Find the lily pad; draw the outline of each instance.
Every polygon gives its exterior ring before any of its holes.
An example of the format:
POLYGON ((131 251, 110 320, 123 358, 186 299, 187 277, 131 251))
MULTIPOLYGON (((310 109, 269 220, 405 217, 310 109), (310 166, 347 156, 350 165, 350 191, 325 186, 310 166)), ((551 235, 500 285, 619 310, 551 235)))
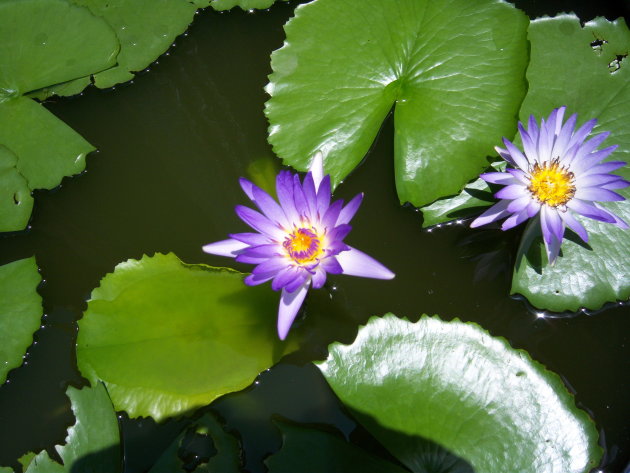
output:
POLYGON ((0 102, 0 143, 12 150, 18 156, 17 169, 27 181, 29 189, 51 189, 59 185, 63 177, 79 173, 85 169, 85 156, 95 148, 68 126, 58 119, 43 106, 28 98, 22 97, 0 102))
POLYGON ((195 0, 198 6, 209 6, 218 11, 222 11, 229 10, 235 7, 237 7, 247 11, 255 9, 266 9, 272 6, 276 0, 195 0))
POLYGON ((504 339, 492 337, 477 325, 458 321, 444 322, 437 318, 424 316, 415 324, 389 314, 381 318, 373 317, 360 330, 352 345, 332 344, 328 359, 318 365, 332 388, 344 404, 361 413, 372 417, 384 427, 410 435, 416 435, 438 443, 468 462, 476 471, 488 473, 511 471, 539 473, 586 473, 598 464, 602 454, 595 426, 586 413, 576 408, 574 400, 558 376, 531 359, 526 352, 512 349, 504 339))
POLYGON ((241 462, 241 449, 237 439, 225 431, 218 420, 208 412, 191 426, 186 428, 165 451, 148 473, 171 473, 189 471, 193 473, 239 473, 241 462), (212 444, 217 453, 203 462, 201 458, 202 452, 193 453, 191 441, 195 436, 204 438, 204 447, 208 448, 208 444, 212 444), (184 464, 178 454, 183 450, 186 455, 192 454, 201 464, 184 469, 184 464))
POLYGON ((62 0, 4 0, 0 5, 0 63, 3 67, 0 71, 0 102, 2 97, 17 97, 33 90, 85 76, 115 66, 119 46, 114 32, 106 22, 94 16, 86 9, 62 0))
POLYGON ((77 349, 78 366, 83 375, 93 383, 103 379, 117 410, 126 410, 132 417, 151 416, 158 420, 171 416, 184 414, 209 403, 221 395, 248 387, 260 372, 270 367, 295 346, 292 342, 280 343, 275 332, 278 297, 268 287, 246 287, 242 280, 245 275, 229 269, 184 264, 173 254, 157 255, 119 264, 113 273, 107 275, 93 292, 84 316, 79 322, 77 349))
POLYGON ((79 390, 73 387, 67 389, 66 394, 70 398, 72 410, 75 416, 75 424, 68 429, 65 445, 55 447, 63 462, 63 466, 51 459, 45 450, 36 455, 29 453, 20 459, 26 473, 64 473, 79 472, 102 473, 114 473, 122 471, 122 462, 118 422, 110 400, 104 386, 100 383, 93 387, 87 387, 79 390))
POLYGON ((32 343, 34 333, 39 327, 43 311, 41 303, 42 299, 36 291, 41 279, 35 259, 31 257, 0 266, 0 384, 4 383, 10 370, 21 365, 27 349, 32 343))
POLYGON ((265 460, 269 473, 323 473, 342 473, 354 471, 365 473, 406 473, 405 469, 349 443, 340 436, 317 429, 294 425, 283 422, 276 422, 283 434, 283 444, 280 450, 265 460))
POLYGON ((95 75, 94 80, 95 85, 100 88, 106 88, 133 79, 134 73, 146 68, 171 46, 176 37, 185 31, 193 19, 196 9, 193 4, 185 0, 72 0, 75 4, 85 6, 95 15, 104 19, 115 31, 120 42, 121 48, 117 58, 118 64, 114 67, 95 75))
POLYGON ((33 199, 31 195, 31 191, 25 179, 18 170, 16 166, 18 160, 16 155, 4 146, 0 145, 0 232, 17 231, 26 227, 30 217, 33 205, 33 199))
POLYGON ((401 202, 408 201, 420 207, 443 196, 456 194, 487 165, 486 156, 494 154, 493 146, 505 135, 512 136, 516 128, 516 115, 525 92, 525 69, 528 58, 526 35, 528 20, 522 12, 505 2, 493 0, 471 2, 464 0, 318 0, 296 8, 295 15, 285 26, 287 40, 283 47, 272 54, 272 72, 266 90, 271 96, 264 110, 270 122, 269 141, 284 163, 306 171, 316 150, 324 152, 326 171, 337 185, 361 162, 372 144, 384 120, 394 105, 394 155, 397 192, 401 202))
MULTIPOLYGON (((527 72, 529 90, 519 115, 523 122, 532 114, 538 117, 546 116, 554 107, 567 105, 567 113, 578 113, 578 124, 597 117, 598 123, 593 133, 611 131, 605 145, 620 145, 608 159, 630 162, 630 62, 626 57, 630 51, 630 31, 622 18, 612 22, 599 18, 582 25, 575 15, 561 15, 554 18, 543 18, 533 21, 528 32, 531 45, 531 62, 527 72)), ((630 273, 628 269, 630 250, 630 231, 586 218, 577 217, 589 232, 588 246, 575 239, 563 239, 561 256, 553 266, 546 265, 546 259, 539 240, 531 246, 523 245, 514 272, 512 292, 523 294, 536 307, 557 311, 576 310, 582 307, 597 309, 607 302, 630 298, 630 273)), ((630 200, 601 204, 630 224, 630 200)), ((630 180, 630 165, 614 172, 630 180)), ((626 199, 630 198, 630 188, 618 190, 626 199)))

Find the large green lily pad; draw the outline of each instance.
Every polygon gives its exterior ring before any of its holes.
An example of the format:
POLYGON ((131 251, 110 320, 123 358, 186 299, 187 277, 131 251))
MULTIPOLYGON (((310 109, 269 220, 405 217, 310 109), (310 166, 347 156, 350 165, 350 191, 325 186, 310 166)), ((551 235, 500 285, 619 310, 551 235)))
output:
POLYGON ((117 410, 126 410, 132 417, 151 416, 158 420, 169 416, 180 415, 207 404, 219 396, 246 388, 260 372, 270 367, 295 346, 292 342, 280 343, 275 332, 278 296, 266 287, 246 287, 243 282, 243 274, 224 268, 184 264, 173 254, 157 255, 119 264, 114 272, 104 277, 100 286, 94 290, 83 318, 79 322, 77 354, 79 370, 93 383, 100 379, 104 381, 117 410))
POLYGON ((528 18, 510 4, 495 0, 466 1, 461 0, 318 0, 297 8, 294 17, 285 26, 287 39, 283 47, 272 54, 272 73, 266 90, 271 96, 265 111, 270 123, 269 140, 275 152, 284 162, 300 170, 307 170, 314 152, 321 149, 325 156, 325 168, 337 185, 361 162, 375 138, 383 121, 394 104, 396 186, 400 200, 422 206, 442 196, 455 194, 487 164, 486 156, 494 154, 493 146, 505 135, 511 136, 516 128, 516 115, 525 92, 525 69, 528 57, 526 34, 528 18))
MULTIPOLYGON (((624 57, 630 52, 630 31, 622 19, 610 22, 600 17, 582 26, 575 15, 561 15, 554 18, 544 18, 533 21, 528 32, 531 45, 531 62, 527 72, 529 91, 519 115, 523 122, 532 114, 539 118, 547 115, 554 107, 566 105, 568 114, 578 113, 578 125, 592 118, 599 119, 594 132, 611 131, 605 145, 618 144, 619 148, 607 159, 630 162, 630 65, 624 57)), ((555 311, 576 310, 581 307, 598 310, 604 303, 630 298, 630 274, 628 270, 630 250, 630 231, 586 218, 578 217, 589 233, 588 246, 581 244, 577 237, 563 240, 561 256, 552 267, 547 265, 541 241, 536 239, 533 246, 524 245, 515 268, 511 292, 524 294, 534 306, 555 311)), ((601 204, 630 224, 630 200, 601 204)), ((630 166, 626 166, 615 173, 630 179, 630 166)), ((617 191, 630 199, 630 187, 617 191)))
POLYGON ((100 88, 106 88, 133 79, 134 73, 146 68, 171 46, 176 37, 185 31, 193 19, 196 9, 193 4, 185 0, 71 0, 76 4, 87 7, 95 15, 103 18, 115 31, 120 42, 121 48, 117 58, 118 64, 114 67, 95 75, 94 80, 95 85, 100 88))
POLYGON ((597 429, 586 413, 576 408, 574 400, 558 376, 531 359, 526 352, 512 349, 504 339, 494 338, 478 326, 457 321, 447 322, 425 316, 414 324, 389 314, 381 318, 373 317, 358 333, 356 340, 350 345, 332 344, 328 359, 318 365, 338 397, 351 408, 374 419, 383 426, 410 435, 416 435, 438 443, 471 464, 475 471, 487 473, 513 471, 524 473, 586 473, 598 464, 602 454, 597 442, 597 429))
POLYGON ((118 43, 114 32, 106 22, 94 16, 86 9, 63 0, 4 0, 0 5, 0 65, 0 102, 3 97, 16 97, 43 87, 74 79, 109 68, 116 64, 116 56, 118 52, 118 43))
POLYGON ((41 298, 37 292, 37 288, 41 280, 35 258, 31 257, 0 266, 0 384, 4 383, 10 370, 21 365, 27 348, 32 344, 34 332, 38 329, 43 311, 41 303, 41 298))

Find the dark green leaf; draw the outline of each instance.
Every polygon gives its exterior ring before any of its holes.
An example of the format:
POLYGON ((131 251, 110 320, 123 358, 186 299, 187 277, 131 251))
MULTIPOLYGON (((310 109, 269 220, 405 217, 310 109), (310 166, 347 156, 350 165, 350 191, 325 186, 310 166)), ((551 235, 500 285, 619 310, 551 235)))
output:
POLYGON ((116 62, 119 45, 114 32, 106 22, 92 15, 88 10, 62 0, 4 0, 0 5, 0 65, 0 102, 3 94, 9 97, 16 97, 37 89, 88 75, 112 67, 116 62))
POLYGON ((177 36, 184 32, 193 19, 196 8, 189 1, 182 0, 71 0, 76 4, 88 7, 93 14, 103 18, 115 31, 121 44, 121 49, 117 59, 118 65, 94 76, 95 85, 100 88, 107 88, 122 82, 126 82, 134 77, 133 72, 141 71, 147 67, 169 48, 177 36))
POLYGON ((266 287, 248 287, 243 284, 241 273, 224 268, 184 264, 173 254, 156 256, 124 262, 102 280, 100 287, 94 290, 83 318, 79 323, 77 346, 78 365, 83 375, 95 383, 99 378, 105 382, 116 409, 126 411, 133 417, 150 415, 159 420, 169 416, 180 415, 206 404, 226 393, 240 390, 251 384, 257 374, 273 365, 287 352, 294 349, 294 342, 281 343, 276 336, 276 319, 278 295, 266 287))
MULTIPOLYGON (((158 460, 148 473, 173 473, 183 471, 184 464, 178 454, 182 450, 187 454, 193 453, 191 444, 185 444, 191 434, 205 438, 206 449, 213 446, 216 451, 215 455, 204 461, 192 471, 196 473, 239 473, 240 459, 241 452, 238 440, 226 432, 216 418, 212 414, 207 413, 192 425, 184 430, 175 440, 158 460)), ((201 455, 197 452, 196 456, 201 455)))
POLYGON ((0 232, 17 231, 21 230, 27 226, 31 213, 33 205, 33 199, 31 195, 31 191, 28 186, 26 180, 17 169, 17 156, 10 150, 4 146, 0 145, 0 232))
MULTIPOLYGON (((555 18, 543 18, 532 22, 529 32, 531 47, 531 62, 527 72, 529 91, 520 113, 520 119, 525 122, 531 113, 539 119, 549 114, 554 107, 566 105, 568 114, 578 113, 578 125, 592 118, 599 119, 594 132, 611 131, 605 145, 620 145, 609 159, 630 162, 630 66, 624 57, 630 50, 630 33, 622 18, 610 23, 601 17, 582 26, 575 15, 562 15, 555 18)), ((576 310, 581 307, 598 310, 604 303, 630 298, 630 272, 628 266, 630 251, 630 231, 586 218, 579 218, 589 232, 589 243, 585 244, 570 234, 563 241, 561 255, 553 266, 547 266, 541 240, 536 238, 532 247, 524 244, 518 257, 511 292, 523 294, 536 307, 557 311, 576 310)), ((630 224, 630 200, 602 204, 630 224)), ((630 166, 626 166, 615 173, 630 179, 630 166)), ((617 192, 630 199, 630 187, 617 192)))
POLYGON ((449 323, 425 316, 415 324, 389 314, 381 318, 372 318, 359 332, 353 345, 332 344, 328 359, 319 366, 332 388, 342 401, 352 409, 372 417, 383 426, 410 435, 423 437, 443 446, 471 464, 475 471, 487 473, 513 471, 521 473, 585 473, 598 464, 602 454, 595 426, 586 413, 576 408, 574 400, 558 376, 531 359, 526 352, 512 349, 504 339, 492 337, 477 325, 453 321, 449 323))
POLYGON ((194 0, 200 6, 208 6, 208 4, 214 9, 218 11, 222 11, 231 9, 237 6, 243 10, 264 9, 271 7, 276 0, 194 0))
POLYGON ((283 445, 280 451, 274 454, 265 461, 270 473, 345 473, 350 472, 373 473, 404 473, 406 470, 384 459, 370 453, 345 441, 340 435, 336 435, 313 428, 308 428, 281 422, 276 422, 283 435, 283 445))
POLYGON ((37 292, 37 288, 41 280, 35 258, 31 257, 0 266, 0 384, 4 383, 10 370, 21 365, 27 348, 32 344, 34 332, 39 328, 42 312, 41 298, 37 292))
POLYGON ((17 168, 31 189, 50 189, 58 186, 63 177, 79 173, 85 168, 85 155, 95 149, 88 142, 47 110, 44 106, 24 97, 0 102, 0 142, 16 154, 18 158, 17 168))
POLYGON ((396 184, 400 200, 419 206, 458 192, 484 168, 487 155, 494 154, 493 147, 504 135, 511 136, 516 128, 516 115, 525 91, 524 74, 528 56, 526 39, 527 17, 510 4, 493 0, 470 2, 466 0, 319 0, 297 8, 295 16, 285 26, 287 39, 283 47, 272 54, 272 72, 267 90, 271 97, 266 106, 266 113, 270 122, 269 141, 284 162, 300 170, 306 170, 316 149, 324 153, 326 170, 338 185, 364 158, 390 109, 395 105, 395 156, 396 184))

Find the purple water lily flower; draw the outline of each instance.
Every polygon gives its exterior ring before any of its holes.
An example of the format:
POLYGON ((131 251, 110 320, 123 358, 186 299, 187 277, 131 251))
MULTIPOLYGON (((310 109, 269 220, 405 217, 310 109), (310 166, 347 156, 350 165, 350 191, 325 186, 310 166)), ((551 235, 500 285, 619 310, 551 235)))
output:
POLYGON ((357 195, 344 207, 342 199, 331 203, 331 183, 329 175, 323 176, 323 155, 318 151, 303 182, 300 182, 299 176, 288 171, 281 171, 276 180, 276 189, 279 205, 271 196, 248 180, 241 178, 240 183, 244 191, 263 214, 244 206, 236 206, 236 214, 258 233, 232 233, 229 239, 205 245, 202 249, 208 253, 236 258, 239 262, 255 264, 252 274, 245 278, 245 283, 252 286, 271 280, 273 290, 282 290, 277 326, 280 339, 285 339, 311 285, 315 288, 320 288, 325 284, 327 273, 342 274, 380 279, 392 279, 395 275, 382 264, 360 251, 345 244, 343 240, 351 230, 349 223, 359 208, 364 194, 357 195))
POLYGON ((572 115, 563 125, 565 106, 553 110, 546 121, 542 119, 539 127, 534 117, 530 116, 527 131, 519 121, 518 127, 523 144, 524 153, 507 139, 503 139, 506 149, 495 148, 500 155, 512 167, 503 172, 482 173, 481 178, 490 183, 506 186, 494 195, 501 200, 472 222, 471 227, 478 227, 507 217, 501 226, 504 231, 538 215, 549 262, 553 264, 558 256, 566 225, 586 242, 589 238, 586 230, 575 216, 576 214, 627 229, 629 225, 621 219, 601 206, 596 202, 621 201, 626 199, 613 190, 627 187, 630 183, 622 177, 609 173, 627 164, 621 161, 601 162, 616 149, 616 145, 599 150, 595 149, 609 136, 609 132, 600 133, 589 140, 584 141, 595 125, 596 119, 588 121, 575 132, 577 114, 572 115))

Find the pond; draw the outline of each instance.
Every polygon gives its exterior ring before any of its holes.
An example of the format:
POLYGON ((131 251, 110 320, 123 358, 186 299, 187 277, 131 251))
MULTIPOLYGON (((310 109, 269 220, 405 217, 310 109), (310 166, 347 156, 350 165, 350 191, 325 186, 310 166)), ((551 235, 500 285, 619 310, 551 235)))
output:
MULTIPOLYGON (((232 210, 248 201, 237 183, 241 175, 267 186, 281 166, 267 141, 268 123, 263 113, 270 54, 284 44, 283 28, 299 1, 279 2, 269 10, 250 13, 235 9, 225 13, 200 9, 189 29, 164 56, 129 82, 104 91, 91 87, 79 96, 46 100, 46 107, 99 149, 87 157, 87 170, 51 191, 35 191, 35 207, 28 230, 0 235, 0 265, 35 255, 44 281, 40 288, 45 316, 22 366, 10 372, 7 383, 0 387, 0 464, 18 468, 17 459, 28 451, 38 451, 62 444, 74 417, 65 393, 68 385, 79 387, 88 384, 78 371, 75 349, 78 325, 92 291, 119 262, 148 255, 173 252, 185 262, 231 267, 247 273, 252 267, 202 252, 202 246, 236 231, 248 231, 232 210)), ((259 376, 251 388, 221 397, 204 409, 216 413, 242 442, 246 470, 255 473, 266 471, 262 460, 281 447, 281 436, 272 420, 275 416, 301 423, 330 424, 363 447, 388 455, 349 414, 311 361, 325 359, 330 342, 352 343, 359 327, 372 316, 390 312, 416 322, 422 314, 438 314, 444 320, 473 321, 560 375, 578 405, 595 419, 605 453, 602 468, 607 473, 622 471, 630 461, 630 405, 629 401, 630 309, 628 302, 609 304, 601 311, 557 314, 540 312, 521 297, 509 297, 513 259, 522 231, 471 230, 465 222, 422 229, 422 214, 409 205, 401 206, 396 192, 393 162, 394 124, 390 113, 363 163, 334 191, 346 201, 362 191, 366 195, 347 241, 384 263, 397 274, 393 282, 331 275, 324 290, 311 292, 294 328, 308 334, 307 343, 259 376)), ((185 417, 158 423, 149 418, 132 419, 119 413, 126 473, 146 472, 189 420, 185 417)), ((516 2, 531 18, 573 9, 583 21, 602 14, 612 19, 630 12, 615 2, 539 2, 535 0, 516 2)))

